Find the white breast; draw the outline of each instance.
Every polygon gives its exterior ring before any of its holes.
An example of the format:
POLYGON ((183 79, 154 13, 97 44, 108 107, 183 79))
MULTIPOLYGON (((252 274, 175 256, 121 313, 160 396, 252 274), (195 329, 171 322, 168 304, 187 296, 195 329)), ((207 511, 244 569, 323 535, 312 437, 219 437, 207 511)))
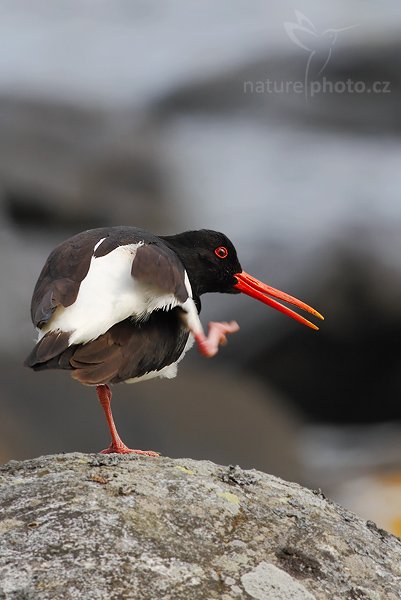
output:
POLYGON ((81 283, 76 300, 70 307, 58 307, 47 325, 39 331, 39 340, 46 332, 57 330, 68 332, 72 332, 69 341, 69 345, 87 342, 97 338, 115 324, 131 316, 139 318, 145 318, 154 310, 160 308, 168 309, 178 304, 177 298, 172 294, 160 295, 160 291, 146 287, 132 277, 131 272, 132 263, 138 249, 144 242, 120 246, 104 256, 98 257, 92 257, 88 273, 81 283))

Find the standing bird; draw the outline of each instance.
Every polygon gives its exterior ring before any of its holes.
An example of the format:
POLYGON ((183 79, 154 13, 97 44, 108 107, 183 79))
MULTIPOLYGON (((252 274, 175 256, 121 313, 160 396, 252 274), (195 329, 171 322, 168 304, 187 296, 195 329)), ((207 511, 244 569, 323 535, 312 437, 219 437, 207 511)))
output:
POLYGON ((115 427, 110 404, 112 395, 108 383, 129 383, 156 377, 172 378, 176 376, 178 364, 194 341, 202 355, 212 358, 218 351, 219 346, 226 343, 228 334, 239 330, 237 322, 211 322, 206 336, 198 315, 201 308, 200 296, 206 292, 245 293, 275 308, 314 329, 318 327, 275 300, 271 296, 295 305, 322 319, 319 313, 299 300, 262 283, 242 270, 234 246, 224 234, 209 230, 190 231, 175 235, 158 237, 147 231, 133 227, 120 226, 89 230, 73 236, 55 248, 47 259, 35 287, 31 305, 31 318, 38 331, 38 342, 24 363, 35 370, 52 369, 70 369, 73 378, 84 384, 96 386, 98 397, 106 416, 112 439, 110 446, 102 453, 131 453, 158 456, 155 452, 129 449, 122 441, 115 427))

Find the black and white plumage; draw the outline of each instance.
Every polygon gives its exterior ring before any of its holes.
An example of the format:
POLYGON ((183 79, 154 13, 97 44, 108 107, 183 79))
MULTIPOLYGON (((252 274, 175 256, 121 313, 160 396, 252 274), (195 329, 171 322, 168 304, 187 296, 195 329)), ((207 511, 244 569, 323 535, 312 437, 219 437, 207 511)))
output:
POLYGON ((246 293, 314 328, 311 323, 269 297, 277 297, 294 304, 320 317, 319 313, 294 298, 267 286, 243 272, 233 245, 224 234, 209 230, 191 231, 172 236, 159 237, 138 228, 122 226, 96 229, 80 233, 57 246, 47 259, 34 290, 31 307, 32 320, 38 331, 38 342, 24 364, 36 370, 52 368, 70 370, 73 377, 82 383, 96 386, 112 432, 113 443, 107 451, 125 452, 115 442, 110 406, 111 394, 107 383, 131 382, 154 377, 175 377, 178 363, 195 340, 202 355, 213 356, 229 334, 239 330, 236 323, 211 323, 206 336, 199 319, 201 294, 208 292, 246 293))
POLYGON ((201 328, 187 273, 179 258, 162 239, 130 226, 83 232, 64 242, 51 253, 42 271, 34 291, 31 309, 32 320, 39 331, 38 343, 27 360, 27 365, 37 370, 45 368, 65 368, 73 370, 72 377, 91 385, 132 380, 153 374, 168 377, 174 376, 176 369, 175 364, 183 353, 189 337, 189 330, 183 324, 180 311, 186 311, 187 319, 193 323, 193 330, 201 328))

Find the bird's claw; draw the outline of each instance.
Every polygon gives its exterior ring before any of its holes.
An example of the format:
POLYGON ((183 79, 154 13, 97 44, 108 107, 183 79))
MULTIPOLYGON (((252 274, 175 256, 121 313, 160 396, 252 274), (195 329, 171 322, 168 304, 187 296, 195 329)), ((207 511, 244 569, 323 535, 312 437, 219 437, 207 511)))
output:
POLYGON ((136 449, 132 449, 128 448, 125 444, 117 446, 112 444, 106 449, 99 452, 102 454, 110 454, 114 453, 119 454, 134 454, 151 457, 155 457, 155 458, 160 456, 160 454, 154 451, 145 451, 136 449))
POLYGON ((207 337, 203 334, 199 334, 195 336, 196 341, 199 350, 202 355, 208 357, 213 357, 218 351, 219 345, 227 345, 227 335, 239 331, 239 325, 235 320, 230 322, 209 322, 209 329, 207 337))

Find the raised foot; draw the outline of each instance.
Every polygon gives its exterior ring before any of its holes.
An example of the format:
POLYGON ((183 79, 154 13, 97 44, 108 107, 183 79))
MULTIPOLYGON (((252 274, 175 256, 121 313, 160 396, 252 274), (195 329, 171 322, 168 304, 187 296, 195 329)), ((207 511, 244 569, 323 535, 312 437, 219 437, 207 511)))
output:
POLYGON ((225 345, 227 342, 227 335, 237 332, 239 329, 239 325, 236 321, 229 322, 209 322, 209 329, 207 337, 203 334, 199 334, 195 336, 196 342, 199 350, 202 355, 206 357, 213 357, 218 351, 220 345, 225 345))
POLYGON ((131 449, 124 445, 118 446, 114 446, 112 443, 108 448, 101 451, 100 454, 109 454, 113 453, 122 454, 136 454, 151 457, 158 457, 161 455, 154 451, 146 451, 135 449, 131 449))

